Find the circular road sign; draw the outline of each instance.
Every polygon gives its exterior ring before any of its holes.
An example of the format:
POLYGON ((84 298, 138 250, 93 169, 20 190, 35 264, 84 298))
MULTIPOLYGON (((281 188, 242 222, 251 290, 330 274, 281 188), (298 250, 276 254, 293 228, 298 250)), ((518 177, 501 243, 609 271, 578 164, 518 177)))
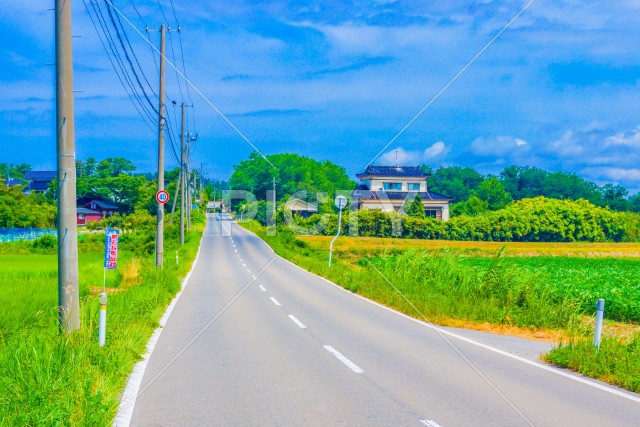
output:
POLYGON ((165 190, 159 190, 156 194, 156 199, 158 203, 163 204, 167 203, 169 200, 169 193, 165 190))
POLYGON ((340 195, 336 197, 335 202, 336 207, 340 208, 338 209, 343 209, 347 204, 347 200, 345 196, 340 195))

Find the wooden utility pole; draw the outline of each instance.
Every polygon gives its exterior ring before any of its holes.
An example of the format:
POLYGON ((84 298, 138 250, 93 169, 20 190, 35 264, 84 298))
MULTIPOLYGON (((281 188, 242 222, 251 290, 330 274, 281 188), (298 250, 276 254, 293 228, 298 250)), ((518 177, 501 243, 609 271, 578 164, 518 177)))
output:
POLYGON ((181 105, 181 165, 180 169, 181 181, 181 193, 180 224, 180 245, 184 245, 184 237, 185 215, 186 202, 185 201, 185 184, 186 178, 185 169, 186 161, 185 140, 185 136, 184 132, 185 128, 185 106, 184 101, 181 105))
MULTIPOLYGON (((165 25, 162 23, 160 31, 161 38, 160 51, 159 82, 160 80, 159 95, 159 114, 158 137, 158 191, 164 190, 164 153, 165 105, 164 101, 165 95, 164 91, 165 81, 165 25)), ((163 264, 164 248, 164 204, 158 202, 157 207, 156 253, 156 268, 162 268, 163 264)))
POLYGON ((68 334, 80 327, 79 302, 76 202, 76 174, 75 151, 74 118, 71 5, 71 0, 55 0, 56 79, 56 115, 57 161, 58 213, 57 229, 58 235, 58 273, 59 319, 60 331, 68 334))
POLYGON ((179 198, 179 194, 181 186, 182 176, 180 172, 178 179, 174 196, 172 203, 172 206, 170 218, 170 224, 172 224, 173 219, 176 206, 176 203, 179 198))
POLYGON ((190 133, 187 139, 186 158, 185 169, 186 193, 185 201, 186 207, 186 227, 188 232, 192 231, 191 230, 191 224, 190 220, 191 212, 191 204, 192 206, 191 197, 191 185, 192 183, 190 169, 190 155, 191 141, 194 140, 190 133))

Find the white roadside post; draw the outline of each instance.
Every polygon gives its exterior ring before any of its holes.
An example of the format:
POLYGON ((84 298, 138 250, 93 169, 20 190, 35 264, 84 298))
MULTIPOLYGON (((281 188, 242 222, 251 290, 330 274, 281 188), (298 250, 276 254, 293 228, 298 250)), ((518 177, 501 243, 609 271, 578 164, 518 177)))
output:
POLYGON ((106 326, 107 304, 108 299, 106 292, 101 292, 99 299, 100 304, 99 319, 99 346, 102 347, 105 345, 106 337, 106 326))
POLYGON ((601 339, 603 318, 605 303, 604 299, 600 298, 596 304, 596 320, 594 336, 594 345, 598 350, 600 347, 601 339))
POLYGON ((341 224, 342 210, 347 206, 347 200, 345 196, 340 195, 335 198, 335 204, 339 209, 338 229, 336 236, 332 240, 330 244, 329 256, 328 263, 328 267, 331 267, 333 245, 335 241, 339 236, 341 231, 341 224))

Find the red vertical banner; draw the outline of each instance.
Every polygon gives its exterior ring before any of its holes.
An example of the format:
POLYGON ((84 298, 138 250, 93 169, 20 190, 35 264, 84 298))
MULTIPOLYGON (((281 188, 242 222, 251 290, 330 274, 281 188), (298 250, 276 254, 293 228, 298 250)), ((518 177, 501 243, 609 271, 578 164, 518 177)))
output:
POLYGON ((116 269, 117 263, 118 249, 119 235, 120 231, 112 229, 106 229, 105 234, 105 247, 104 268, 107 269, 112 270, 116 269))

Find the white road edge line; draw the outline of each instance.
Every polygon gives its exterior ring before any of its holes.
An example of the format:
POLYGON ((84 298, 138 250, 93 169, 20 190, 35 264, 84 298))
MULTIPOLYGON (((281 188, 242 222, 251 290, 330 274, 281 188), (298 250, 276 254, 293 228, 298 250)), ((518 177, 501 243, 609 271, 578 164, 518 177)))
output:
POLYGON ((363 370, 358 366, 339 352, 331 346, 327 345, 322 346, 328 351, 331 353, 339 360, 348 367, 354 372, 358 374, 364 373, 364 370, 363 370))
POLYGON ((298 326, 302 329, 306 329, 306 326, 299 320, 293 315, 288 315, 289 318, 298 326))
POLYGON ((421 423, 426 426, 431 427, 442 427, 441 425, 432 420, 427 420, 421 419, 420 422, 421 423))
POLYGON ((252 234, 259 240, 273 253, 282 260, 300 270, 312 275, 346 293, 402 317, 449 336, 507 357, 521 362, 531 366, 566 378, 623 398, 640 403, 640 397, 630 394, 607 385, 602 384, 590 379, 581 377, 576 374, 564 372, 558 368, 531 360, 522 357, 456 334, 424 321, 399 312, 348 290, 338 285, 323 277, 311 272, 280 256, 263 240, 252 232, 245 229, 243 230, 252 234))
MULTIPOLYGON (((262 290, 260 291, 266 292, 266 289, 261 285, 259 285, 259 288, 262 290)), ((255 275, 254 278, 255 280, 255 275)))
POLYGON ((280 304, 274 297, 270 297, 270 299, 275 305, 280 306, 281 306, 281 302, 280 304))
POLYGON ((192 273, 199 259, 202 242, 202 237, 200 243, 196 256, 189 272, 184 279, 180 290, 169 304, 159 322, 159 327, 155 329, 146 346, 146 353, 142 356, 142 360, 136 363, 130 375, 122 395, 121 401, 113 423, 113 427, 128 427, 131 422, 136 402, 137 397, 148 362, 160 336, 174 308, 188 283, 192 273))

